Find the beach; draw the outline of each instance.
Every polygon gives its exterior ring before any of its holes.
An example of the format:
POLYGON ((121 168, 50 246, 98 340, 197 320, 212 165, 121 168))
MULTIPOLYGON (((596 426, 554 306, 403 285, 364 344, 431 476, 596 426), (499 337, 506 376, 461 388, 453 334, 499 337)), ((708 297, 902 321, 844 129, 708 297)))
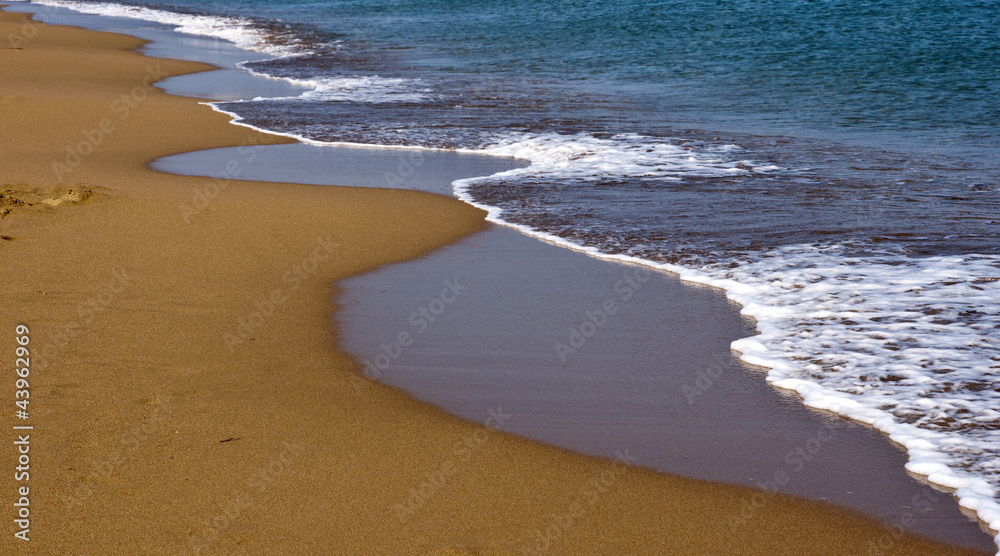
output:
MULTIPOLYGON (((625 465, 632 462, 587 456, 501 433, 507 419, 501 407, 471 423, 363 377, 361 364, 339 348, 331 320, 339 281, 391 264, 413 259, 485 229, 484 212, 445 196, 409 191, 235 181, 164 174, 150 169, 149 162, 167 155, 227 146, 255 147, 292 141, 229 124, 229 118, 192 99, 168 96, 153 85, 167 76, 211 70, 204 64, 142 57, 138 38, 35 23, 22 14, 0 14, 0 36, 13 38, 0 46, 3 176, 2 220, 3 350, 13 364, 16 326, 31 330, 30 417, 18 419, 8 404, 7 423, 35 428, 8 439, 30 436, 30 479, 14 479, 20 455, 11 447, 4 454, 3 502, 13 514, 19 488, 30 488, 30 542, 16 537, 11 526, 0 543, 4 553, 47 554, 149 553, 568 554, 802 554, 963 554, 976 552, 936 543, 833 506, 775 493, 745 518, 750 489, 688 479, 625 465)), ((16 395, 12 375, 3 390, 12 405, 16 395)))

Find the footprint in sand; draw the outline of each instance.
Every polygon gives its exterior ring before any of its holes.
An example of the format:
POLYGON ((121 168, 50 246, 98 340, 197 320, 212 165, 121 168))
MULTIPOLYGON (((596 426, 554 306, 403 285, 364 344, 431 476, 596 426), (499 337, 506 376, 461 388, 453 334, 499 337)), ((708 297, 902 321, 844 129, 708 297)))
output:
POLYGON ((53 208, 65 204, 82 204, 94 198, 96 188, 83 188, 79 187, 65 188, 47 191, 40 191, 21 186, 8 186, 0 192, 0 220, 21 209, 42 208, 53 208))

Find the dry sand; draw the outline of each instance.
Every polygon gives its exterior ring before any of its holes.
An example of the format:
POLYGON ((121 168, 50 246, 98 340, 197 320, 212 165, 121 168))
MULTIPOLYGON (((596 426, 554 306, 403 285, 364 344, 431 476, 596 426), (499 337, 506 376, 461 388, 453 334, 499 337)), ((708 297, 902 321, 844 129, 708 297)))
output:
POLYGON ((775 497, 746 518, 746 490, 644 471, 514 438, 442 413, 395 390, 359 379, 357 364, 336 347, 330 321, 335 281, 445 245, 483 227, 483 213, 449 198, 413 192, 219 181, 155 173, 146 164, 159 156, 212 147, 282 142, 234 125, 196 100, 166 96, 149 85, 164 76, 207 70, 205 65, 141 57, 137 38, 32 23, 22 14, 1 14, 0 19, 0 193, 0 285, 0 352, 14 365, 15 324, 29 325, 32 357, 30 420, 14 418, 14 373, 8 372, 1 392, 7 426, 30 424, 30 481, 14 481, 16 435, 8 428, 0 486, 5 525, 0 553, 75 554, 341 554, 525 554, 544 547, 552 554, 957 554, 966 552, 918 539, 839 509, 791 498, 775 497), (14 538, 15 488, 30 486, 30 542, 14 538))

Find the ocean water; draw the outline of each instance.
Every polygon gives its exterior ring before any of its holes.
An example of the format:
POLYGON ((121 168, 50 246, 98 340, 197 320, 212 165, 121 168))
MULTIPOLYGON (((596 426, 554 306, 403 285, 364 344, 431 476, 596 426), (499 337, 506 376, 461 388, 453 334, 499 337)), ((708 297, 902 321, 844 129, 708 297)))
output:
POLYGON ((37 0, 80 11, 161 21, 189 33, 220 37, 270 59, 240 64, 246 72, 307 87, 300 95, 215 104, 248 125, 318 143, 351 143, 458 150, 527 159, 531 166, 454 183, 457 197, 488 210, 492 219, 574 249, 678 272, 686 279, 721 287, 757 321, 760 334, 733 343, 746 362, 767 367, 773 385, 798 392, 807 404, 871 424, 908 449, 909 470, 955 492, 995 533, 1000 530, 1000 73, 1000 5, 991 0, 879 1, 538 0, 530 3, 431 0, 191 1, 111 3, 37 0))

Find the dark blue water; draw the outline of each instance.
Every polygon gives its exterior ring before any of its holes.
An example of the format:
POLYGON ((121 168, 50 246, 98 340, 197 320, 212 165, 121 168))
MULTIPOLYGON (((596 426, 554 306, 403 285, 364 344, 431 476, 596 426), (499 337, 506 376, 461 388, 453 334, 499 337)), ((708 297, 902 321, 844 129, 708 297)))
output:
MULTIPOLYGON (((579 168, 568 175, 553 168, 511 181, 479 183, 469 192, 481 202, 506 209, 505 218, 608 250, 672 262, 705 263, 775 245, 843 241, 860 250, 891 244, 909 254, 997 253, 1000 203, 1000 10, 994 2, 962 0, 921 4, 906 2, 539 1, 531 3, 361 0, 355 1, 185 1, 136 3, 189 12, 243 17, 270 35, 271 45, 292 43, 301 55, 247 65, 254 71, 322 86, 315 95, 226 106, 254 125, 326 141, 475 149, 536 136, 562 136, 558 146, 583 155, 589 147, 574 143, 579 135, 612 139, 602 147, 611 155, 665 142, 715 157, 722 146, 737 145, 719 161, 704 161, 659 180, 629 162, 620 167, 579 168), (619 210, 596 213, 588 208, 612 199, 619 210), (720 164, 745 171, 720 172, 720 164), (636 235, 654 239, 637 246, 636 235)), ((532 160, 553 160, 556 141, 519 152, 532 160)), ((640 162, 652 168, 676 163, 675 155, 640 162)))
MULTIPOLYGON (((613 95, 616 100, 636 103, 665 119, 753 131, 782 129, 822 135, 835 131, 861 137, 883 137, 901 144, 917 141, 929 148, 982 146, 995 152, 1000 121, 1000 84, 996 63, 1000 54, 1000 9, 991 1, 959 0, 917 3, 894 0, 872 1, 538 1, 534 2, 378 0, 342 1, 177 1, 136 3, 251 18, 313 41, 322 54, 308 61, 342 75, 375 70, 413 76, 457 75, 491 90, 495 79, 551 80, 553 84, 613 95), (339 40, 334 53, 327 45, 339 40)), ((624 114, 623 120, 643 121, 624 114)))
POLYGON ((487 0, 168 1, 131 3, 171 11, 171 15, 142 13, 85 2, 41 1, 183 24, 187 14, 241 19, 187 19, 189 31, 226 36, 248 48, 274 53, 277 58, 245 64, 246 70, 312 87, 300 96, 219 104, 256 127, 295 135, 307 140, 470 150, 531 160, 528 168, 457 185, 462 198, 491 210, 493 218, 604 256, 633 257, 725 288, 758 322, 762 334, 737 346, 745 360, 770 367, 770 380, 802 394, 806 402, 873 424, 910 449, 911 470, 953 488, 1000 530, 1000 467, 1000 229, 1000 4, 990 0, 725 1, 543 0, 516 3, 487 0))

